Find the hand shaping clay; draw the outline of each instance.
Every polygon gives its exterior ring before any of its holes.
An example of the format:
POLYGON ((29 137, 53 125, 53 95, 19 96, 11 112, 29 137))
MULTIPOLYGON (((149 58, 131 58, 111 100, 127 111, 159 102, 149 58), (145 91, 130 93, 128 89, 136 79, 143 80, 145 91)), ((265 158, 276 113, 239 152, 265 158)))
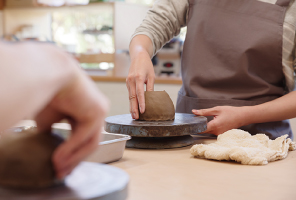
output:
POLYGON ((49 132, 37 133, 37 128, 31 128, 31 129, 18 132, 10 131, 0 138, 0 185, 6 187, 11 187, 19 189, 50 187, 56 183, 55 173, 51 159, 53 152, 59 144, 63 141, 60 137, 49 132))
POLYGON ((145 94, 145 111, 143 114, 139 113, 139 120, 146 121, 161 121, 174 120, 175 116, 175 111, 173 103, 171 99, 168 94, 164 91, 146 91, 145 94))

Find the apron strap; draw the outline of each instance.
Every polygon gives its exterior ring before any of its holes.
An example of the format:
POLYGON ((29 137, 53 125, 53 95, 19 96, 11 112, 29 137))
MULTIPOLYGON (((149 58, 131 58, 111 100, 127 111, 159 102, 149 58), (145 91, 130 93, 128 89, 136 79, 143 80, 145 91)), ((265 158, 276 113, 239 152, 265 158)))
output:
POLYGON ((290 0, 277 0, 275 4, 280 6, 285 7, 289 6, 290 2, 290 0))

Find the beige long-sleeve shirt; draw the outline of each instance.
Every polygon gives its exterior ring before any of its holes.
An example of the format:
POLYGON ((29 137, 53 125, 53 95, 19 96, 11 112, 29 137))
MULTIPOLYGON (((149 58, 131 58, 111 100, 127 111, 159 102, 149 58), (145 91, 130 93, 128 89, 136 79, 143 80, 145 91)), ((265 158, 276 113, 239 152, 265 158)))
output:
MULTIPOLYGON (((148 36, 151 40, 153 44, 153 52, 154 54, 167 42, 175 36, 179 34, 181 28, 187 25, 188 20, 187 15, 188 17, 189 4, 188 0, 157 0, 154 5, 152 9, 149 10, 145 18, 140 26, 136 30, 132 37, 141 34, 148 36)), ((294 70, 296 70, 295 48, 296 12, 296 4, 295 0, 291 0, 290 4, 286 12, 283 29, 283 51, 282 58, 283 72, 285 76, 287 88, 291 91, 294 87, 294 70)), ((277 0, 258 0, 267 3, 275 4, 277 0)))

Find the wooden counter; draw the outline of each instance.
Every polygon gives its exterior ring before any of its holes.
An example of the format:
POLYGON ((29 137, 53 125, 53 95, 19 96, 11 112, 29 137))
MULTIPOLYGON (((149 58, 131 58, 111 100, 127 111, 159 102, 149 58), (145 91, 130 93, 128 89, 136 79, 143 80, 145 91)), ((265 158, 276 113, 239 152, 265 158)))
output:
MULTIPOLYGON (((190 147, 163 150, 154 150, 126 149, 122 159, 116 162, 111 163, 110 165, 120 168, 127 172, 130 176, 129 191, 127 200, 292 200, 296 199, 296 151, 289 152, 288 157, 283 160, 275 161, 263 166, 258 166, 242 165, 234 162, 220 161, 193 158, 189 151, 190 147)), ((194 136, 196 144, 208 144, 217 140, 215 139, 194 136)), ((35 125, 34 121, 24 120, 15 126, 31 125, 35 125)), ((61 129, 66 124, 59 124, 61 129)))
MULTIPOLYGON (((126 149, 123 157, 120 161, 110 164, 124 170, 130 175, 129 194, 128 200, 206 200, 210 199, 217 200, 290 200, 296 199, 296 151, 290 152, 286 159, 270 163, 264 166, 255 166, 243 165, 233 162, 222 162, 203 159, 197 159, 192 157, 189 151, 190 147, 166 150, 152 150, 126 149)), ((207 143, 214 142, 216 139, 200 139, 196 138, 196 143, 207 143)))
MULTIPOLYGON (((126 77, 108 76, 89 76, 91 77, 93 81, 111 82, 126 82, 126 77)), ((182 82, 181 78, 174 78, 156 77, 155 79, 155 83, 162 84, 182 84, 182 82)))

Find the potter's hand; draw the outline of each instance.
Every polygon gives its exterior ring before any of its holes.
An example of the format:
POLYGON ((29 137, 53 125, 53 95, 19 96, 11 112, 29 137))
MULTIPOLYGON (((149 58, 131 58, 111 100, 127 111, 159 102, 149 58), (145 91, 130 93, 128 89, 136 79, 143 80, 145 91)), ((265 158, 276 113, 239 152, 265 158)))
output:
POLYGON ((220 106, 209 109, 195 110, 191 110, 195 115, 202 116, 214 116, 214 119, 207 124, 208 128, 204 133, 211 133, 217 135, 221 134, 228 130, 241 127, 250 124, 257 123, 261 123, 284 120, 294 118, 296 117, 296 106, 295 101, 296 95, 296 91, 293 91, 285 95, 274 100, 261 104, 253 106, 234 107, 228 106, 220 106))
POLYGON ((108 105, 107 101, 94 84, 80 68, 77 62, 65 52, 51 44, 26 42, 20 43, 6 43, 0 42, 0 54, 3 56, 0 64, 1 75, 0 82, 0 89, 1 93, 0 100, 0 131, 7 129, 20 120, 26 118, 34 118, 40 131, 50 130, 52 124, 60 121, 60 119, 67 118, 71 120, 72 124, 73 133, 67 141, 59 146, 53 155, 53 162, 59 178, 70 172, 74 167, 97 147, 99 134, 101 130, 108 105))
POLYGON ((108 108, 108 102, 104 96, 100 93, 94 83, 79 69, 77 67, 74 60, 67 64, 74 66, 73 67, 73 71, 69 74, 70 78, 68 83, 62 87, 60 89, 41 112, 36 117, 37 127, 42 130, 49 129, 52 123, 59 122, 62 118, 68 118, 71 123, 72 129, 72 133, 69 139, 60 145, 53 154, 53 161, 58 177, 61 178, 70 173, 77 164, 84 159, 97 148, 99 141, 99 137, 103 126, 103 122, 108 108))
POLYGON ((245 116, 246 111, 247 113, 246 107, 242 107, 222 106, 219 106, 208 109, 194 110, 192 110, 192 113, 198 116, 212 116, 215 118, 209 122, 208 122, 207 126, 207 130, 202 133, 210 133, 216 135, 222 134, 226 131, 246 125, 244 122, 245 116))
POLYGON ((154 87, 154 81, 155 75, 153 66, 151 60, 151 54, 148 49, 152 49, 152 42, 147 36, 143 35, 139 35, 134 37, 130 45, 131 64, 126 82, 129 94, 130 108, 130 112, 133 119, 139 119, 139 112, 138 107, 142 114, 145 110, 144 86, 146 83, 146 91, 153 91, 154 87))

